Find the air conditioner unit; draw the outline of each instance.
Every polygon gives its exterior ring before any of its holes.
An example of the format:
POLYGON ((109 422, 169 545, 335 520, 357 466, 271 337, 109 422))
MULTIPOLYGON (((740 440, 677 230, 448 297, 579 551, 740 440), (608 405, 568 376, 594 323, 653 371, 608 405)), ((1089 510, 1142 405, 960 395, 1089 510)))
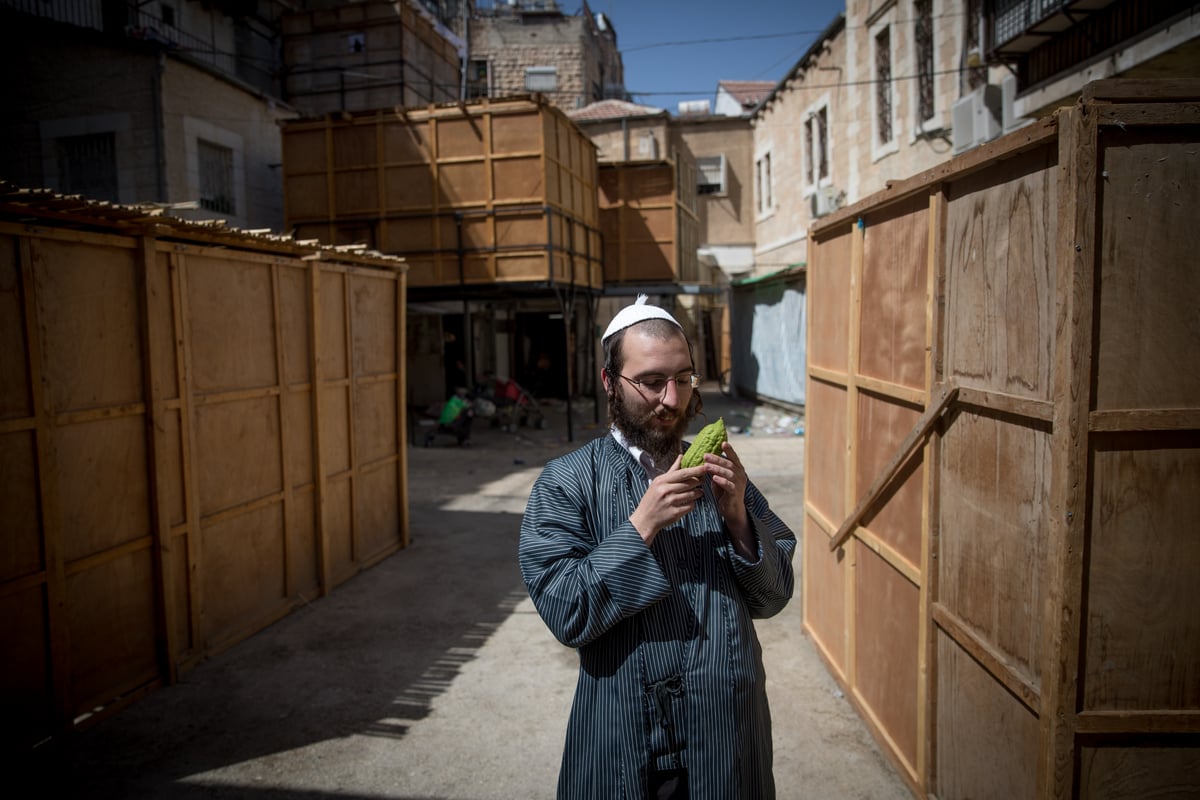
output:
POLYGON ((952 152, 956 155, 998 137, 1002 132, 1002 92, 999 86, 988 84, 974 91, 955 102, 952 108, 952 152))
POLYGON ((1017 78, 1013 75, 1007 75, 1001 82, 1001 119, 1004 133, 1008 133, 1031 123, 1030 119, 1016 115, 1014 108, 1017 92, 1017 78))
POLYGON ((830 186, 819 187, 810 197, 810 218, 814 219, 828 215, 839 208, 842 194, 836 187, 830 186))

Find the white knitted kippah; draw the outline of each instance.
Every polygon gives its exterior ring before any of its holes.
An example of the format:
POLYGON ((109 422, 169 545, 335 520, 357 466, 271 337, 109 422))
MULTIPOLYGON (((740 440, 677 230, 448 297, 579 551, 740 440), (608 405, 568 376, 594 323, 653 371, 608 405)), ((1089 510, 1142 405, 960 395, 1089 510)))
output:
POLYGON ((603 334, 602 342, 606 341, 609 337, 623 329, 640 322, 654 318, 664 319, 674 324, 682 330, 682 326, 669 312, 657 306, 647 304, 648 297, 644 294, 639 294, 634 304, 625 307, 616 314, 603 334))

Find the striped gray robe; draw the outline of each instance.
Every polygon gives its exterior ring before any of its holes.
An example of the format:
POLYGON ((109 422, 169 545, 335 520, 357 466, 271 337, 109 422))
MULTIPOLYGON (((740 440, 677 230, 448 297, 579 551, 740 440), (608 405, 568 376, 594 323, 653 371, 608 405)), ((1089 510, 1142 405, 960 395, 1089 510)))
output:
POLYGON ((777 614, 792 596, 794 578, 791 563, 797 540, 753 485, 747 487, 746 503, 758 542, 760 559, 752 564, 735 554, 723 527, 709 479, 695 509, 676 524, 661 531, 649 549, 628 519, 649 484, 643 469, 610 434, 548 464, 533 487, 521 528, 518 556, 523 578, 538 612, 559 641, 578 650, 580 668, 558 784, 558 798, 644 798, 651 759, 661 768, 669 765, 670 742, 683 743, 691 800, 745 800, 774 797, 771 729, 760 647, 751 620, 777 614), (682 676, 682 692, 666 695, 670 731, 661 724, 664 713, 647 687, 673 676, 682 676))

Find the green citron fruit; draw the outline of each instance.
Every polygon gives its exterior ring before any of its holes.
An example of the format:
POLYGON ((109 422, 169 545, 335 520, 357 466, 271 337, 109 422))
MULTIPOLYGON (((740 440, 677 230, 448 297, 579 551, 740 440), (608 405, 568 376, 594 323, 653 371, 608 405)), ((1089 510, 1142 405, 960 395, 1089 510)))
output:
POLYGON ((723 418, 718 418, 718 420, 703 427, 682 458, 681 467, 686 468, 697 466, 703 463, 703 456, 707 453, 722 455, 722 444, 727 441, 727 434, 723 418))

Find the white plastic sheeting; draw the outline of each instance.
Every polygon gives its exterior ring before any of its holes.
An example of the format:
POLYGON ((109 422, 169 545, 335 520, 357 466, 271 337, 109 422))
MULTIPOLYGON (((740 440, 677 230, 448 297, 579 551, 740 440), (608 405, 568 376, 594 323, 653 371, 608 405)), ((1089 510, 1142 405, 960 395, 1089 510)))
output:
POLYGON ((790 272, 734 286, 731 291, 731 372, 733 388, 739 394, 800 406, 805 406, 807 305, 805 272, 790 272))

